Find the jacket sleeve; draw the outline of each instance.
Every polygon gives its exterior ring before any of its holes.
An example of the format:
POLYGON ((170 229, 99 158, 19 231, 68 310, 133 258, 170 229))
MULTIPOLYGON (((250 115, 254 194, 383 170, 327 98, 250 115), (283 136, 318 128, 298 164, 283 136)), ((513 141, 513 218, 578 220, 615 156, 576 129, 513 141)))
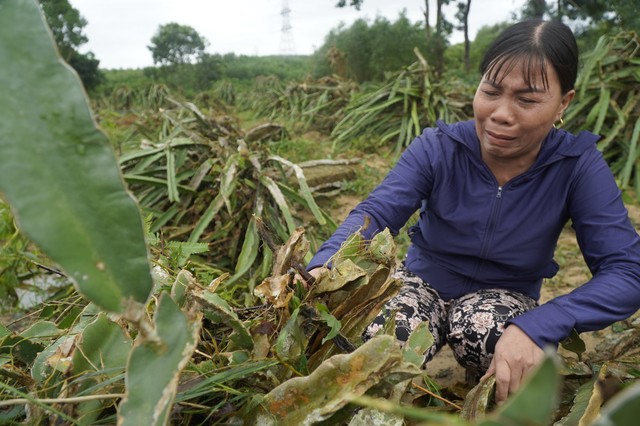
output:
POLYGON ((560 296, 510 321, 518 326, 541 347, 550 344, 555 345, 568 336, 573 328, 580 332, 602 329, 615 322, 627 318, 640 308, 640 239, 630 220, 614 178, 600 152, 594 148, 581 158, 577 165, 570 184, 567 206, 582 254, 592 274, 589 281, 565 295, 560 296))
POLYGON ((433 181, 433 167, 436 147, 428 140, 435 137, 433 129, 425 129, 421 136, 417 137, 404 152, 395 166, 387 175, 380 185, 375 188, 366 199, 350 212, 348 216, 328 240, 322 244, 307 266, 308 270, 327 264, 344 241, 354 232, 364 224, 364 218, 368 217, 370 221, 369 226, 362 232, 365 239, 371 239, 376 233, 388 228, 394 237, 410 217, 420 206, 422 200, 427 198, 433 181))

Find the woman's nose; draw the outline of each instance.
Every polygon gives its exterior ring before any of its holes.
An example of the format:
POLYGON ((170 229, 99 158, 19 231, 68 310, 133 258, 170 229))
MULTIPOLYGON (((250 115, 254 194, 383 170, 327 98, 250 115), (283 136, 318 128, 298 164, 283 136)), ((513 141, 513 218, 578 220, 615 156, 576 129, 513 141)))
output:
POLYGON ((491 114, 491 120, 495 122, 503 124, 506 123, 510 123, 514 120, 512 108, 511 103, 506 99, 504 99, 494 104, 495 107, 491 114))

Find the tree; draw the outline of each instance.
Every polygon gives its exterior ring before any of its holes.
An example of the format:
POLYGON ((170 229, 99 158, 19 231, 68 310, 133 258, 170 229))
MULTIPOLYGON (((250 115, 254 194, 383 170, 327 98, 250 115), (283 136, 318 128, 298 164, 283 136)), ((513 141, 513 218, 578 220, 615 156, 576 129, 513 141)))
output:
POLYGON ((549 10, 547 4, 545 0, 528 0, 523 7, 521 13, 523 18, 539 18, 539 19, 543 18, 545 13, 549 10))
POLYGON ((89 40, 83 33, 83 28, 87 25, 87 21, 81 16, 78 10, 71 6, 68 0, 39 0, 40 5, 57 45, 59 53, 64 60, 75 69, 87 90, 95 88, 104 78, 99 69, 99 60, 97 60, 92 52, 84 54, 79 53, 78 48, 89 40))
POLYGON ((638 4, 636 0, 558 0, 556 13, 560 16, 564 16, 570 19, 575 20, 586 19, 596 26, 598 26, 601 33, 607 33, 613 31, 627 30, 640 32, 640 14, 638 14, 638 4))
MULTIPOLYGON (((355 7, 358 11, 360 8, 360 7, 364 0, 350 0, 349 6, 355 7)), ((339 0, 337 4, 335 5, 338 7, 345 7, 347 4, 347 0, 339 0)))
POLYGON ((147 46, 152 54, 154 63, 164 65, 181 65, 198 61, 203 57, 207 41, 192 27, 175 23, 169 23, 160 26, 151 40, 151 45, 147 46))
POLYGON ((467 73, 470 71, 470 44, 468 28, 468 18, 470 10, 471 0, 466 0, 466 4, 464 1, 459 1, 457 4, 458 10, 456 14, 456 18, 461 22, 457 29, 462 30, 464 34, 464 66, 467 73))
POLYGON ((453 28, 452 24, 444 18, 443 6, 448 5, 451 0, 437 0, 436 19, 436 28, 435 33, 431 39, 429 44, 432 48, 430 53, 433 55, 433 62, 435 66, 436 74, 441 74, 444 69, 444 56, 447 46, 447 39, 453 28))
POLYGON ((638 9, 637 0, 557 0, 553 1, 537 0, 527 0, 521 12, 521 18, 535 17, 540 18, 546 17, 573 22, 583 21, 582 25, 577 25, 579 32, 592 30, 598 27, 599 33, 605 33, 610 31, 623 30, 640 31, 640 15, 637 13, 638 9))
MULTIPOLYGON (((437 0, 436 5, 436 19, 435 32, 431 32, 431 27, 429 21, 429 0, 425 0, 425 27, 427 43, 427 57, 434 66, 437 74, 442 73, 444 66, 444 54, 447 47, 447 39, 453 28, 452 24, 446 20, 443 11, 443 7, 449 4, 451 0, 437 0)), ((349 0, 348 6, 355 7, 358 11, 365 0, 349 0)), ((339 0, 336 6, 341 7, 347 6, 347 0, 339 0)))
POLYGON ((584 48, 591 48, 601 35, 615 33, 622 31, 631 31, 640 32, 640 17, 637 0, 554 0, 550 1, 540 0, 528 0, 521 11, 521 18, 535 17, 540 18, 551 18, 567 23, 571 26, 578 37, 578 43, 584 48))
POLYGON ((417 47, 424 52, 427 48, 423 30, 421 24, 411 22, 406 16, 406 11, 402 11, 394 23, 379 15, 371 24, 366 19, 358 19, 349 27, 342 25, 332 29, 325 39, 323 44, 314 55, 316 62, 315 75, 325 75, 331 71, 330 61, 335 62, 333 71, 343 76, 351 76, 359 82, 384 80, 385 72, 394 72, 416 61, 413 49, 417 47))

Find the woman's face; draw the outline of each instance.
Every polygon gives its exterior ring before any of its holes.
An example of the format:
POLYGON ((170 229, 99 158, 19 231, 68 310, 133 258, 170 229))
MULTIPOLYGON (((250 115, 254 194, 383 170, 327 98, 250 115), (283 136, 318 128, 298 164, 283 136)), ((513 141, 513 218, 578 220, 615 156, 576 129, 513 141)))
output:
POLYGON ((476 91, 473 104, 477 135, 480 141, 482 155, 485 162, 502 162, 509 160, 528 167, 534 162, 543 141, 555 122, 559 121, 565 109, 575 94, 574 89, 563 95, 556 72, 550 64, 546 64, 548 86, 543 85, 543 77, 539 68, 530 71, 531 81, 528 85, 523 77, 527 72, 520 61, 507 72, 504 66, 493 83, 484 75, 476 91))

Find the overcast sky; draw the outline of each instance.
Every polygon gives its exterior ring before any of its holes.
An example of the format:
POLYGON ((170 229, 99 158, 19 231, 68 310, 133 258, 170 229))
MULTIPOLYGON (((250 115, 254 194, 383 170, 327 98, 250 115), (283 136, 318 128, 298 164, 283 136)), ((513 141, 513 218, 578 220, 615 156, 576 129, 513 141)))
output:
MULTIPOLYGON (((281 13, 285 0, 68 0, 88 22, 84 32, 90 41, 80 49, 84 52, 92 51, 100 61, 101 68, 137 68, 153 65, 152 56, 147 46, 160 25, 172 22, 190 26, 209 41, 208 53, 232 53, 248 55, 269 55, 283 52, 282 34, 283 18, 281 13)), ((406 9, 407 15, 412 22, 423 22, 424 0, 364 0, 364 4, 360 11, 350 8, 335 8, 336 0, 288 0, 290 31, 294 51, 298 54, 310 54, 323 43, 325 36, 342 21, 347 25, 359 18, 373 19, 381 15, 394 22, 402 9, 406 9)), ((512 12, 520 9, 525 0, 473 0, 471 6, 469 25, 472 40, 480 27, 511 19, 512 12)), ((460 42, 464 36, 458 32, 453 35, 453 42, 460 42)), ((456 10, 452 5, 445 13, 452 18, 456 10)))

